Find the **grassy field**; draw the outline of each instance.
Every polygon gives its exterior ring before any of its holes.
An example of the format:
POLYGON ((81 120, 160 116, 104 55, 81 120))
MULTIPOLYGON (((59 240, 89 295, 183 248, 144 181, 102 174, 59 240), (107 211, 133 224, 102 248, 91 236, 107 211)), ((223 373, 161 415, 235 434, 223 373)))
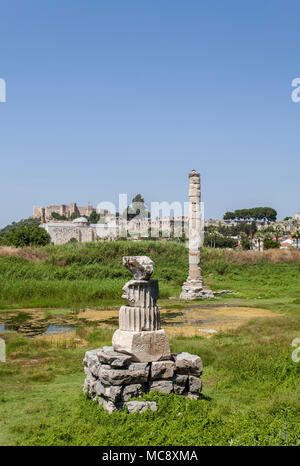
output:
MULTIPOLYGON (((300 445, 300 425, 299 421, 300 403, 299 365, 291 360, 291 341, 299 335, 299 318, 287 316, 286 320, 276 319, 271 321, 252 322, 234 331, 214 336, 209 339, 198 337, 187 339, 174 337, 171 342, 173 352, 187 351, 201 355, 204 364, 203 385, 203 397, 198 402, 174 395, 147 395, 144 399, 157 400, 159 408, 157 413, 147 412, 141 415, 129 415, 124 412, 108 414, 81 393, 84 376, 82 362, 85 349, 56 347, 42 340, 30 341, 7 334, 8 363, 0 365, 1 386, 0 391, 0 444, 21 445, 300 445)), ((94 331, 87 336, 90 349, 109 343, 112 335, 108 332, 94 331)))
MULTIPOLYGON (((122 256, 127 255, 149 255, 156 265, 153 277, 160 279, 160 298, 174 296, 178 298, 182 284, 188 275, 188 250, 184 245, 171 242, 163 243, 155 241, 145 241, 136 243, 127 241, 118 242, 104 242, 20 249, 0 248, 0 308, 60 307, 65 306, 76 308, 87 306, 102 306, 108 303, 120 304, 123 285, 133 276, 122 266, 122 256)), ((288 304, 291 309, 300 303, 300 253, 296 251, 267 251, 263 253, 204 249, 202 262, 205 281, 213 290, 230 289, 239 294, 241 299, 269 300, 282 298, 284 306, 288 304)))
MULTIPOLYGON (((300 337, 300 284, 299 253, 279 251, 256 254, 231 251, 215 251, 206 249, 203 253, 203 268, 206 281, 214 290, 231 289, 236 294, 220 296, 216 301, 220 303, 268 309, 278 312, 272 319, 250 321, 244 326, 214 335, 208 339, 201 337, 185 338, 178 336, 170 340, 172 352, 187 351, 203 357, 203 397, 197 401, 174 395, 151 394, 144 398, 158 401, 159 411, 130 415, 125 412, 108 414, 81 393, 84 377, 82 359, 86 350, 110 344, 112 333, 108 330, 101 330, 90 327, 78 329, 78 336, 86 341, 86 348, 78 347, 75 340, 54 344, 44 339, 24 338, 13 332, 2 332, 7 344, 7 362, 0 365, 0 445, 300 445, 300 363, 292 362, 292 340, 300 337)), ((127 254, 147 254, 155 260, 156 277, 160 279, 163 297, 176 296, 187 273, 187 250, 179 244, 149 242, 139 243, 120 242, 43 248, 39 250, 0 250, 0 299, 3 313, 10 313, 13 306, 71 307, 93 305, 100 308, 120 302, 121 289, 130 274, 121 266, 121 256, 127 254), (98 294, 103 289, 107 290, 106 294, 98 294)), ((169 306, 180 306, 179 301, 164 301, 169 306)), ((50 318, 54 311, 45 311, 50 318)))

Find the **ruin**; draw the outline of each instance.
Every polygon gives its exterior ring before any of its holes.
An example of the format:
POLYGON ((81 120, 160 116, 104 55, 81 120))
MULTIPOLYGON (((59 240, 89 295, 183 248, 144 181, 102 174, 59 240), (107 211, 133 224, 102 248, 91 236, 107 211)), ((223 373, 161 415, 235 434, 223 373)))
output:
MULTIPOLYGON (((68 218, 72 216, 73 214, 77 214, 83 216, 89 216, 92 212, 96 212, 96 208, 90 205, 82 207, 73 202, 68 205, 63 204, 57 205, 52 205, 44 207, 34 206, 33 209, 33 218, 37 218, 41 217, 42 213, 42 209, 44 209, 45 217, 46 219, 50 219, 53 213, 55 213, 68 218)), ((104 212, 108 213, 107 211, 104 212)))
POLYGON ((198 298, 213 298, 214 295, 210 288, 204 285, 202 276, 201 263, 201 236, 203 228, 203 221, 201 209, 201 193, 200 174, 193 169, 189 176, 189 238, 188 242, 189 246, 189 275, 182 287, 182 291, 180 297, 181 299, 190 300, 198 298))
POLYGON ((202 362, 199 356, 183 352, 178 354, 171 354, 168 339, 160 324, 160 312, 156 303, 158 296, 158 280, 152 280, 153 264, 152 260, 146 256, 128 256, 123 258, 123 265, 133 272, 134 279, 127 282, 123 289, 123 297, 129 304, 121 307, 119 313, 119 329, 113 334, 112 345, 86 352, 84 361, 85 380, 83 390, 87 393, 106 410, 110 413, 126 406, 129 412, 142 412, 147 409, 158 410, 155 402, 128 401, 132 398, 139 397, 146 393, 154 391, 168 394, 173 393, 195 399, 199 398, 202 387, 200 376, 202 372, 202 362))
POLYGON ((187 217, 181 217, 177 218, 171 217, 164 217, 160 219, 137 219, 127 220, 123 218, 109 215, 105 216, 103 222, 94 224, 87 222, 78 222, 77 219, 70 221, 46 221, 45 213, 41 221, 41 225, 49 233, 53 244, 65 244, 74 238, 79 242, 90 242, 102 239, 114 240, 121 237, 127 238, 127 232, 132 239, 149 237, 149 232, 151 231, 158 236, 160 231, 163 238, 167 238, 179 232, 185 232, 188 230, 187 225, 187 217))

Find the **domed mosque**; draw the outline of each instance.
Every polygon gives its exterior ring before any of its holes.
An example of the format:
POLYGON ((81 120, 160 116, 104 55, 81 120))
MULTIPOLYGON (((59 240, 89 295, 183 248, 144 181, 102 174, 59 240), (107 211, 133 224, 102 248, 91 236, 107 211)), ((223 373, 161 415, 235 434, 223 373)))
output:
POLYGON ((71 222, 77 226, 89 226, 89 222, 87 218, 83 217, 80 217, 75 219, 71 222))

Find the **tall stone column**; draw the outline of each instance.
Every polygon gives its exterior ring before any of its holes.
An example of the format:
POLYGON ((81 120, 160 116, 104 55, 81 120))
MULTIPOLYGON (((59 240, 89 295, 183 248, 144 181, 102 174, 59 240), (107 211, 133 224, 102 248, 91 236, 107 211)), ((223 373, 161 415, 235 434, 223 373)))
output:
POLYGON ((209 288, 204 286, 203 282, 201 266, 201 234, 202 226, 201 207, 200 203, 201 197, 200 178, 200 174, 193 169, 189 176, 189 275, 187 280, 183 285, 180 298, 188 300, 199 298, 213 298, 214 294, 209 288))

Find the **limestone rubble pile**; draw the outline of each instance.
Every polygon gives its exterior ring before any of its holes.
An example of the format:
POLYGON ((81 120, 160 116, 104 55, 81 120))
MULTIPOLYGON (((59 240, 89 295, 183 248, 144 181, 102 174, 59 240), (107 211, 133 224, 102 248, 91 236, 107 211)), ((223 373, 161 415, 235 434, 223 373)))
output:
POLYGON ((127 406, 129 412, 142 412, 146 409, 156 410, 154 404, 149 402, 142 402, 138 405, 134 405, 129 400, 154 391, 168 394, 173 393, 186 396, 193 399, 198 399, 202 388, 200 376, 202 372, 202 362, 199 356, 186 353, 180 353, 172 356, 169 360, 139 363, 133 361, 134 357, 115 351, 113 347, 106 346, 95 350, 87 351, 83 360, 85 373, 84 392, 88 392, 93 399, 98 401, 103 408, 111 413, 127 406))

